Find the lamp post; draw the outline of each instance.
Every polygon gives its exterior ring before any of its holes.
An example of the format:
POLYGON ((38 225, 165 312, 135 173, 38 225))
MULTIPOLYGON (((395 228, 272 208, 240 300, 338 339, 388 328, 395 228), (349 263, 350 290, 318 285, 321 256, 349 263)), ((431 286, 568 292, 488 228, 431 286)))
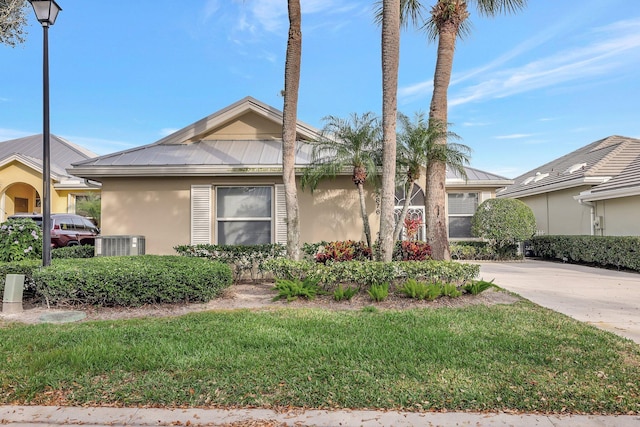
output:
POLYGON ((42 173, 43 177, 42 206, 42 219, 43 241, 42 262, 43 266, 48 266, 51 262, 51 220, 50 197, 50 146, 49 105, 49 75, 48 52, 48 28, 55 23, 58 13, 62 10, 55 0, 29 0, 34 10, 37 20, 42 24, 44 37, 43 38, 43 168, 42 173))

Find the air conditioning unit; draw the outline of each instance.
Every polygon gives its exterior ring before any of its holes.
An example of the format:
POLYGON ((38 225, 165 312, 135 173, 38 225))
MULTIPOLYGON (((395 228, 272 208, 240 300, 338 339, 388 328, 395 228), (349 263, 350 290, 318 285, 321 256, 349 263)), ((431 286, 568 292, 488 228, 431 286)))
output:
POLYGON ((95 241, 95 256, 118 256, 141 255, 145 254, 145 236, 123 235, 119 235, 117 236, 96 236, 95 241))

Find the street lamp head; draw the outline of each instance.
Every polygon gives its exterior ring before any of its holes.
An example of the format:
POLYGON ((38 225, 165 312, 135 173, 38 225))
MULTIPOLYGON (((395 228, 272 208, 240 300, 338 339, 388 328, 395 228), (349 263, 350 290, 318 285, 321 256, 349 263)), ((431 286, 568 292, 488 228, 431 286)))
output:
POLYGON ((37 19, 45 28, 54 24, 57 17, 58 13, 62 10, 55 0, 28 0, 31 4, 33 8, 36 15, 37 19))

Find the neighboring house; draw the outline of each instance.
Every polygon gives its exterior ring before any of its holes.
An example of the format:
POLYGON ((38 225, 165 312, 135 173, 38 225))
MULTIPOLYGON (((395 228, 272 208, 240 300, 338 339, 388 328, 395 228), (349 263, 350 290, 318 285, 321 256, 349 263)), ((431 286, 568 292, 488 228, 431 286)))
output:
MULTIPOLYGON (((286 226, 282 170, 282 112, 252 98, 247 97, 152 144, 76 163, 68 171, 74 175, 102 182, 102 235, 133 235, 145 237, 147 253, 171 254, 175 245, 204 243, 221 244, 286 243, 286 226)), ((353 239, 362 241, 363 235, 357 191, 351 179, 351 170, 346 171, 335 179, 322 182, 314 192, 299 191, 301 227, 301 241, 308 242, 353 239)), ((450 175, 453 191, 449 196, 456 204, 450 211, 455 235, 463 234, 477 203, 495 195, 495 190, 513 181, 469 168, 469 182, 450 175)), ((296 164, 299 172, 310 163, 310 146, 304 143, 318 138, 319 130, 298 121, 296 164)), ((378 226, 375 195, 369 190, 367 202, 374 236, 378 226)), ((424 211, 424 194, 418 187, 413 193, 413 213, 424 211)), ((404 199, 404 193, 397 195, 399 206, 404 199)))
POLYGON ((640 140, 621 136, 611 136, 588 145, 515 178, 513 184, 498 192, 497 197, 506 197, 519 199, 531 207, 536 217, 539 234, 596 235, 640 235, 640 222, 638 213, 640 212, 640 140))
MULTIPOLYGON (((41 213, 41 199, 43 183, 42 173, 43 169, 43 138, 41 134, 0 142, 0 222, 5 221, 7 217, 16 213, 41 213)), ((79 198, 84 197, 91 193, 100 193, 99 183, 88 184, 84 179, 67 174, 66 170, 73 163, 89 159, 98 155, 79 146, 54 135, 50 135, 50 143, 51 213, 75 213, 76 202, 79 198)))

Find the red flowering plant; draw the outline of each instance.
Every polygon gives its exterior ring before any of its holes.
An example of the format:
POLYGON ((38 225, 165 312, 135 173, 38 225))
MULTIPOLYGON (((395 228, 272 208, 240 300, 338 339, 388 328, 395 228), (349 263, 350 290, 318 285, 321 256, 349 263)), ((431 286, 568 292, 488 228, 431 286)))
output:
POLYGON ((339 262, 348 261, 357 261, 370 260, 372 252, 370 248, 363 242, 358 242, 351 240, 345 241, 328 242, 315 257, 316 261, 325 264, 329 261, 339 262))
POLYGON ((407 238, 407 240, 416 240, 419 231, 422 224, 422 218, 412 218, 407 215, 404 221, 404 225, 407 238))
POLYGON ((421 241, 398 241, 396 244, 393 259, 401 261, 423 261, 431 258, 431 248, 428 243, 421 241))

